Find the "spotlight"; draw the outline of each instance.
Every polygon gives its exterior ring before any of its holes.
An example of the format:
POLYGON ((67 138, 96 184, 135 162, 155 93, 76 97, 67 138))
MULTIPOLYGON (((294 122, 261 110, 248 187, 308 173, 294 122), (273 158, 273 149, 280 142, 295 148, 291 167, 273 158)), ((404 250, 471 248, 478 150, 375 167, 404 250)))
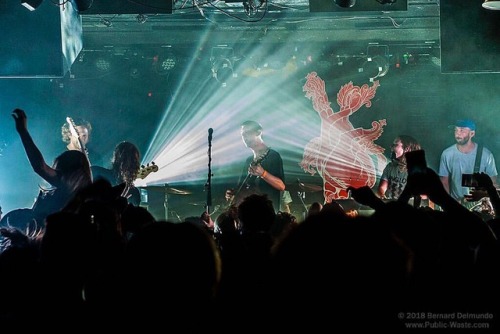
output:
POLYGON ((142 14, 138 14, 136 17, 137 22, 140 24, 142 24, 146 22, 148 18, 146 15, 142 14))
POLYGON ((258 3, 254 0, 245 0, 243 1, 243 5, 246 15, 250 17, 251 17, 255 16, 258 12, 258 11, 260 7, 261 9, 266 2, 266 0, 259 0, 258 3))
POLYGON ((77 10, 80 12, 87 10, 92 6, 94 0, 74 0, 76 5, 77 10))
POLYGON ((217 81, 221 83, 222 87, 226 87, 227 85, 227 81, 237 76, 234 72, 233 69, 232 61, 226 58, 221 58, 216 60, 212 63, 212 75, 217 81))
POLYGON ((227 80, 237 77, 237 74, 233 70, 233 62, 239 60, 234 56, 234 52, 233 48, 225 46, 218 46, 211 49, 211 54, 210 61, 212 65, 211 67, 212 75, 216 80, 222 84, 222 88, 227 86, 227 80))
POLYGON ((106 52, 100 52, 98 56, 95 59, 94 63, 97 70, 98 71, 102 73, 106 73, 110 71, 112 67, 111 56, 111 55, 106 52))
POLYGON ((354 6, 356 2, 356 0, 334 0, 336 5, 339 7, 346 8, 350 8, 354 6))
POLYGON ((22 0, 21 3, 23 6, 31 11, 33 11, 44 1, 42 0, 22 0))
POLYGON ((156 72, 160 75, 164 75, 169 73, 170 71, 174 69, 177 63, 177 59, 175 55, 171 52, 167 52, 163 54, 155 55, 153 58, 153 67, 156 72))
POLYGON ((485 0, 482 5, 483 8, 491 10, 500 10, 500 1, 490 0, 485 0))
POLYGON ((111 27, 112 25, 112 24, 111 20, 105 18, 101 18, 100 23, 107 27, 111 27))

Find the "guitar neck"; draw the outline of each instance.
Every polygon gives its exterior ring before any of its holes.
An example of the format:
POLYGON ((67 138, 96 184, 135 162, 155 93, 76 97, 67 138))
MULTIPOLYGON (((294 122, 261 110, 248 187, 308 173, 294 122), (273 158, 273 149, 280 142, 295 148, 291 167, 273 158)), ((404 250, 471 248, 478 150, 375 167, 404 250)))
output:
POLYGON ((79 149, 81 152, 86 154, 87 155, 88 155, 88 151, 86 147, 83 143, 80 138, 78 138, 79 148, 79 149))
POLYGON ((66 117, 67 124, 68 124, 71 135, 77 138, 78 148, 78 150, 85 154, 88 157, 89 156, 88 151, 81 139, 79 132, 77 130, 76 125, 71 117, 66 117))

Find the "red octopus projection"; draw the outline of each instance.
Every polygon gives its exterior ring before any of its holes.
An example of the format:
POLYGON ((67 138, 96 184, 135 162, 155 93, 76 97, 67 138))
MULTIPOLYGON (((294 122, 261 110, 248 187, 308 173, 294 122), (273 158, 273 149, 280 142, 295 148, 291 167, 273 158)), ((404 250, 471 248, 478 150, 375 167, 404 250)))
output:
POLYGON ((348 117, 364 106, 371 108, 371 100, 375 95, 379 82, 375 80, 370 88, 366 83, 360 87, 350 82, 342 86, 337 95, 337 102, 341 109, 337 113, 330 107, 330 103, 325 90, 325 83, 314 71, 306 76, 306 82, 303 88, 306 97, 312 101, 313 107, 321 118, 321 129, 320 136, 312 139, 306 146, 300 166, 304 171, 313 175, 317 172, 322 177, 325 202, 330 202, 336 199, 348 199, 347 187, 375 186, 377 175, 380 175, 387 162, 383 148, 373 142, 380 137, 386 124, 386 119, 371 122, 372 129, 354 128, 348 117))

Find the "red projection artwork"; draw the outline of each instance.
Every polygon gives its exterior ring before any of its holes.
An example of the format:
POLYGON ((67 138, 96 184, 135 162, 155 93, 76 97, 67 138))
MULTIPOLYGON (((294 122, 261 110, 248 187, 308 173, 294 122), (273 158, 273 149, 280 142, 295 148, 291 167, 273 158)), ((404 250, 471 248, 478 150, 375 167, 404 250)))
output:
POLYGON ((374 143, 381 135, 386 124, 386 119, 372 121, 370 129, 355 128, 351 122, 349 117, 363 106, 370 108, 372 104, 371 99, 375 96, 379 81, 374 81, 372 87, 365 84, 359 87, 350 82, 342 86, 337 94, 337 102, 340 107, 339 111, 332 110, 325 88, 325 83, 314 71, 306 76, 306 82, 303 88, 306 98, 311 100, 314 109, 321 119, 320 135, 309 141, 304 150, 303 158, 300 165, 303 170, 312 175, 319 174, 323 180, 323 190, 326 203, 336 199, 348 199, 348 187, 374 186, 378 175, 380 175, 387 162, 384 152, 384 148, 374 143))

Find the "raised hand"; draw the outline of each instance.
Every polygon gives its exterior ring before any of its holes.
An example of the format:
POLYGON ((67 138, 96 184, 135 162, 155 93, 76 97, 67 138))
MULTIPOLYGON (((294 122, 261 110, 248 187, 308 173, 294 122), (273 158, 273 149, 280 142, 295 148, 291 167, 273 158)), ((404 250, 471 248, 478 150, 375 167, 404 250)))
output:
POLYGON ((383 201, 378 197, 376 195, 371 188, 367 186, 357 188, 351 187, 346 188, 350 193, 353 199, 357 202, 363 205, 366 205, 376 210, 381 205, 383 205, 383 201))
POLYGON ((13 119, 14 117, 16 129, 18 133, 26 132, 27 130, 27 117, 24 111, 20 109, 16 108, 12 113, 13 119))
POLYGON ((441 182, 439 177, 435 171, 429 168, 426 168, 425 172, 413 174, 409 175, 407 181, 405 188, 402 193, 398 199, 398 201, 407 203, 411 197, 416 196, 423 195, 427 195, 430 200, 438 205, 448 198, 449 196, 441 182))

